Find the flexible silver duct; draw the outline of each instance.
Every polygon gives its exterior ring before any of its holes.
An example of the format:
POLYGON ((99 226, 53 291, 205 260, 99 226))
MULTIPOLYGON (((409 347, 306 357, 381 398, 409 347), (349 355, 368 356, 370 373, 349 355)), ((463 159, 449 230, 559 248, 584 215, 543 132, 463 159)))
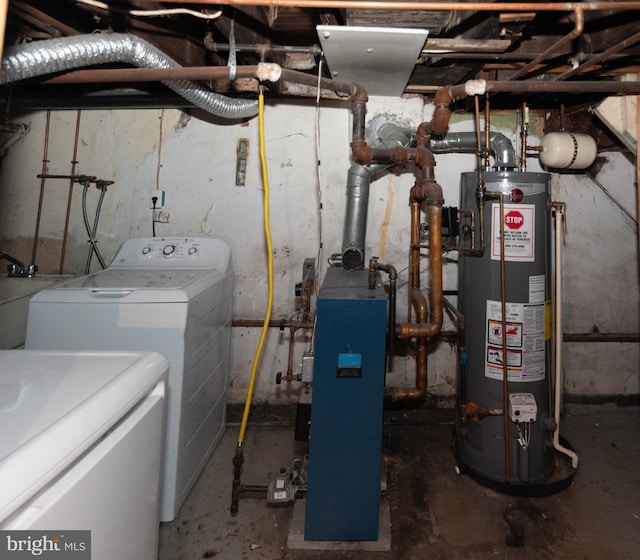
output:
MULTIPOLYGON (((437 140, 432 138, 429 144, 429 149, 434 153, 473 151, 477 151, 477 137, 475 132, 462 132, 458 133, 449 133, 442 138, 437 140)), ((502 133, 490 132, 489 142, 490 144, 490 153, 494 156, 496 168, 516 168, 515 157, 515 151, 511 141, 502 133)), ((481 142, 482 147, 484 148, 484 135, 482 135, 481 142)))
MULTIPOLYGON (((32 42, 7 48, 2 63, 2 71, 0 75, 0 85, 43 75, 106 63, 122 62, 141 68, 174 68, 179 67, 178 63, 146 41, 133 35, 114 33, 83 35, 32 42)), ((230 119, 238 119, 255 116, 257 112, 257 101, 232 99, 213 92, 207 88, 189 80, 173 80, 162 83, 194 105, 217 116, 230 119)))

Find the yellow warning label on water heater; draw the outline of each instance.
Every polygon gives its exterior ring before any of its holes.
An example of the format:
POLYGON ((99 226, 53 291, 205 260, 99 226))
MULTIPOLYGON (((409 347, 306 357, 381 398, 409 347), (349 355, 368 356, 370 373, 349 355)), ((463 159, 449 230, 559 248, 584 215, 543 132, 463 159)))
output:
POLYGON ((553 317, 551 301, 546 299, 545 304, 545 340, 550 340, 552 337, 552 315, 553 317))

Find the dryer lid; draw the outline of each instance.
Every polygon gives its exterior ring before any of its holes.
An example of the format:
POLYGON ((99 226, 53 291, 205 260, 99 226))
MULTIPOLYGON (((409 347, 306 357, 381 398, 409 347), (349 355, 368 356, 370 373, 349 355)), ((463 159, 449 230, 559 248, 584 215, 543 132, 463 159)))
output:
POLYGON ((11 350, 0 352, 0 522, 16 510, 72 464, 151 391, 166 374, 169 362, 159 354, 147 352, 71 352, 11 350))

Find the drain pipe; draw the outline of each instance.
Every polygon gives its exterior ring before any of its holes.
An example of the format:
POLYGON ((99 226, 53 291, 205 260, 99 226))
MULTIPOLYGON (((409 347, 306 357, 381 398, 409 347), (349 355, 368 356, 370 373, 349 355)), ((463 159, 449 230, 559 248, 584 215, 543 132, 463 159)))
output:
POLYGON ((556 264, 555 309, 556 313, 555 336, 555 388, 554 417, 556 427, 553 436, 553 448, 571 458, 572 468, 577 470, 579 460, 578 455, 573 451, 561 445, 559 441, 560 431, 560 411, 562 399, 563 382, 562 367, 562 278, 561 269, 562 231, 564 215, 564 203, 553 203, 553 207, 555 211, 555 242, 556 264))
MULTIPOLYGON (((53 73, 62 72, 86 66, 108 63, 121 62, 140 67, 163 68, 179 68, 178 63, 146 41, 133 35, 120 33, 106 34, 93 34, 59 38, 34 42, 7 48, 2 63, 2 69, 0 75, 0 85, 53 73)), ((205 86, 186 80, 165 80, 164 84, 196 106, 217 116, 230 119, 241 119, 255 116, 258 111, 257 101, 228 98, 213 92, 205 86)))

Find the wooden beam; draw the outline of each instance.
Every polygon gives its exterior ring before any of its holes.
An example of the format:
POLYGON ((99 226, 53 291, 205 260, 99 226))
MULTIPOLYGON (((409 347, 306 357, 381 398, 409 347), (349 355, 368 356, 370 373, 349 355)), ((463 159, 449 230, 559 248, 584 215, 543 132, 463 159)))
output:
POLYGON ((511 41, 505 40, 487 40, 444 38, 428 38, 423 49, 422 54, 431 54, 451 52, 495 52, 500 53, 506 51, 511 45, 511 41))

